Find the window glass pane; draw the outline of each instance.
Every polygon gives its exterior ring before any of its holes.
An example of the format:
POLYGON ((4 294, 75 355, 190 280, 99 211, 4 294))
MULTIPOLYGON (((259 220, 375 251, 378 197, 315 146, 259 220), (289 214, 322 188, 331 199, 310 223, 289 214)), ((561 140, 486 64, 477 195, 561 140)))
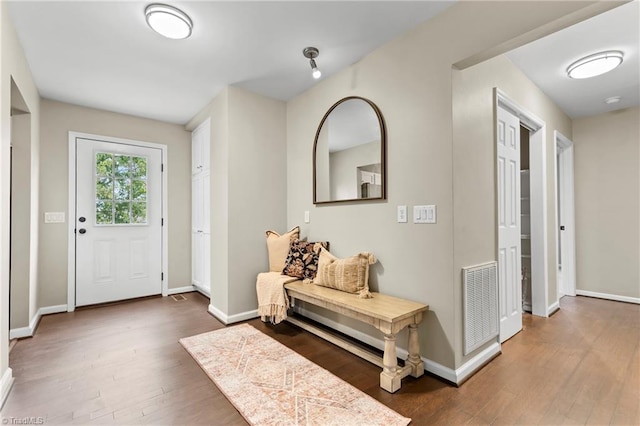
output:
POLYGON ((102 225, 121 224, 147 224, 147 158, 143 157, 130 156, 96 152, 95 172, 96 178, 95 182, 96 224, 102 225))
POLYGON ((146 194, 147 182, 139 180, 132 180, 132 200, 137 201, 146 201, 146 194))
POLYGON ((126 224, 131 223, 130 216, 130 210, 131 202, 115 202, 115 224, 126 224))
POLYGON ((113 206, 111 201, 96 201, 96 224, 113 224, 113 206))
POLYGON ((143 157, 132 157, 131 166, 131 175, 133 178, 145 180, 147 179, 147 159, 143 157))
POLYGON ((131 179, 116 179, 114 187, 114 199, 120 201, 129 201, 131 198, 131 179))
POLYGON ((131 157, 127 156, 115 155, 114 158, 115 162, 115 166, 114 171, 115 177, 129 177, 130 173, 130 169, 131 157))
POLYGON ((113 197, 113 181, 111 178, 101 177, 96 178, 96 200, 111 200, 113 197))
POLYGON ((146 202, 134 202, 131 206, 132 218, 131 223, 147 223, 146 202))
POLYGON ((96 153, 96 175, 101 176, 112 176, 113 172, 113 158, 112 154, 104 153, 96 153))

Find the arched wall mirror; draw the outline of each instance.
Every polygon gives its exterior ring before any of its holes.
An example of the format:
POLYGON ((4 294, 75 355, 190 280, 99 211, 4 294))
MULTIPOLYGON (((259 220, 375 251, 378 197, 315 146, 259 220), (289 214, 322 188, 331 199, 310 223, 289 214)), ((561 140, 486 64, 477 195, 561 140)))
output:
POLYGON ((319 125, 315 138, 313 154, 313 192, 314 204, 354 201, 362 201, 386 199, 386 132, 383 117, 377 106, 369 100, 361 97, 352 96, 339 100, 327 111, 319 125))

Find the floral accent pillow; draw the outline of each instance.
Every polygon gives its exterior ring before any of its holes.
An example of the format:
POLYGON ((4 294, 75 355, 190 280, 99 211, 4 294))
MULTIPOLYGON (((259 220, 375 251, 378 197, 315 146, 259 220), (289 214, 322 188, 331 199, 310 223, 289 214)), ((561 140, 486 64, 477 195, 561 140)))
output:
POLYGON ((284 268, 282 274, 305 280, 313 280, 316 276, 318 268, 318 261, 319 257, 318 253, 321 247, 328 248, 329 242, 309 242, 296 239, 291 241, 288 255, 286 259, 284 268))

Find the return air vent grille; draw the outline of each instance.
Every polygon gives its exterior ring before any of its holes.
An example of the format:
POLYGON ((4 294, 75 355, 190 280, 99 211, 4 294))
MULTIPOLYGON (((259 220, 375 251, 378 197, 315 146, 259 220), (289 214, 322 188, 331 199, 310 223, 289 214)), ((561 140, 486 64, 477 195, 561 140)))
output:
POLYGON ((499 333, 497 274, 497 262, 490 262, 485 264, 463 268, 463 293, 464 337, 464 354, 466 355, 496 337, 499 333))

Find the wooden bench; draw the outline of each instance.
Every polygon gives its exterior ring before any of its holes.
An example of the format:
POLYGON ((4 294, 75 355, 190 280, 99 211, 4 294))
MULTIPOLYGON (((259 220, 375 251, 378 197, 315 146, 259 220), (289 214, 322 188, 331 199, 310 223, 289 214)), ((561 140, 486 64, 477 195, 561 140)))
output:
POLYGON ((361 321, 373 326, 384 335, 384 353, 382 359, 367 351, 347 342, 321 329, 310 324, 291 317, 287 318, 288 321, 329 341, 383 368, 380 377, 380 387, 391 393, 396 392, 401 386, 401 379, 407 376, 420 377, 424 372, 424 366, 420 354, 418 326, 422 320, 424 312, 428 309, 428 305, 373 292, 371 299, 361 299, 356 295, 329 288, 316 285, 304 284, 300 281, 296 281, 284 285, 287 294, 292 299, 292 306, 297 299, 361 321), (408 325, 409 329, 408 356, 403 367, 398 367, 396 348, 396 335, 408 325))

